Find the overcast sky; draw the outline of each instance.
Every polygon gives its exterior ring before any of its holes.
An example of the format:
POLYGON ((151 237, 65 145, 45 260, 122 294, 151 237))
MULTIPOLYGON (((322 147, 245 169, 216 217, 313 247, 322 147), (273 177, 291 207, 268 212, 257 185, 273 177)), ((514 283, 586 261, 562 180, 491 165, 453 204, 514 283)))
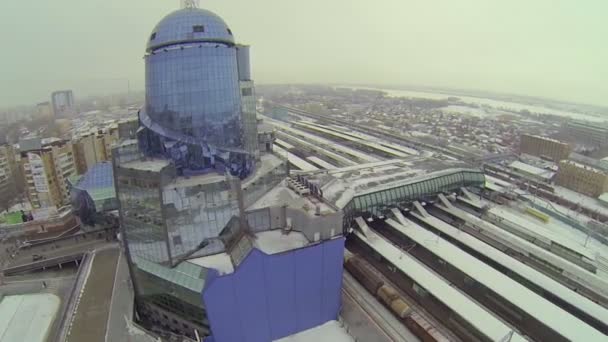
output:
MULTIPOLYGON (((313 82, 401 84, 463 88, 532 95, 608 106, 608 0, 378 0, 201 0, 201 6, 217 13, 226 20, 239 42, 252 45, 253 76, 257 83, 309 83, 313 82)), ((179 7, 179 0, 0 0, 0 107, 45 101, 53 89, 73 88, 76 96, 93 92, 126 91, 128 78, 132 89, 143 89, 144 75, 143 54, 146 40, 156 23, 166 14, 179 7)))

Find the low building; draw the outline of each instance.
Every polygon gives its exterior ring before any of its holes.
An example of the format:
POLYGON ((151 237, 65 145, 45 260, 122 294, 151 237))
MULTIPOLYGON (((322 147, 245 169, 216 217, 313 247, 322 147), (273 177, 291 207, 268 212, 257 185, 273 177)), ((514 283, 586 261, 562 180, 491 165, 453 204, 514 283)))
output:
POLYGON ((73 145, 68 141, 56 139, 46 139, 42 141, 38 148, 30 149, 25 149, 21 148, 20 154, 22 167, 25 175, 25 186, 27 196, 33 208, 43 208, 52 207, 59 208, 70 203, 68 178, 76 174, 76 169, 74 157, 73 145))
POLYGON ((540 157, 557 162, 568 158, 568 157, 571 152, 571 147, 566 143, 553 139, 537 136, 525 134, 521 136, 520 149, 520 153, 524 153, 540 157))
POLYGON ((516 173, 528 178, 538 181, 546 182, 550 182, 555 175, 555 172, 524 163, 520 161, 515 161, 509 164, 509 168, 516 173))
POLYGON ((556 177, 556 184, 580 193, 593 197, 597 197, 608 191, 608 172, 597 168, 581 164, 580 163, 568 160, 560 162, 559 170, 556 177))
POLYGON ((76 177, 78 180, 71 181, 72 185, 70 190, 72 207, 74 211, 80 218, 82 222, 89 224, 94 223, 96 214, 119 209, 114 184, 112 163, 107 161, 96 164, 92 167, 81 177, 76 177))
POLYGON ((604 147, 608 146, 608 128, 606 125, 594 122, 576 121, 569 121, 564 126, 566 134, 572 139, 577 142, 594 147, 604 147))

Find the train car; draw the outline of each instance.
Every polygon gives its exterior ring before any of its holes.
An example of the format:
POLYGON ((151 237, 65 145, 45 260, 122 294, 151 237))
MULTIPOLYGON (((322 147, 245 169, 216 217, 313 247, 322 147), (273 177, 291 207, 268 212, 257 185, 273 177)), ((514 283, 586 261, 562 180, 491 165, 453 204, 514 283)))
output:
POLYGON ((372 266, 363 261, 357 257, 349 257, 345 264, 346 269, 352 274, 354 278, 358 280, 363 286, 366 289, 371 293, 375 295, 379 289, 384 285, 384 282, 378 274, 373 270, 372 266))
POLYGON ((417 312, 413 312, 404 320, 405 324, 408 328, 411 331, 424 342, 434 342, 436 341, 447 342, 450 340, 441 333, 417 312))
POLYGON ((371 293, 396 316, 405 324, 407 328, 424 342, 449 341, 449 339, 438 331, 431 323, 419 314, 412 310, 410 305, 392 286, 385 284, 379 272, 370 264, 357 256, 350 255, 346 257, 345 268, 371 293))

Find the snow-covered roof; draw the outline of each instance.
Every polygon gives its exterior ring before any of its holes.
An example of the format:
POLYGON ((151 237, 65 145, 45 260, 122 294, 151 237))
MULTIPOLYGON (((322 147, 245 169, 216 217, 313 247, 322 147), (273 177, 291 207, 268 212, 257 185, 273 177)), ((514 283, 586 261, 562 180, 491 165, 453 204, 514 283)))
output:
POLYGON ((408 184, 456 172, 466 166, 463 162, 450 160, 440 160, 428 157, 411 156, 407 158, 391 160, 335 169, 323 174, 307 175, 307 179, 320 185, 325 198, 336 206, 341 208, 348 204, 354 197, 377 191, 394 188, 408 184))
POLYGON ((283 232, 283 230, 271 230, 260 232, 255 234, 254 244, 256 248, 267 254, 275 254, 307 246, 309 243, 308 239, 301 232, 294 231, 287 233, 283 232))
POLYGON ((418 215, 416 217, 447 235, 494 261, 542 288, 582 311, 602 321, 608 322, 608 310, 587 298, 564 286, 552 278, 527 265, 505 253, 466 233, 434 217, 418 215))
POLYGON ((525 173, 537 176, 545 179, 549 179, 553 177, 555 174, 554 172, 540 168, 518 161, 513 161, 509 166, 514 169, 521 171, 525 173))
POLYGON ((226 252, 222 252, 220 253, 214 254, 198 258, 188 260, 190 263, 210 269, 215 269, 221 275, 234 273, 234 266, 230 257, 226 252))
POLYGON ((473 225, 476 229, 480 229, 486 235, 488 235, 505 245, 514 250, 525 255, 530 255, 562 269, 578 282, 584 284, 608 296, 608 282, 572 263, 547 250, 512 233, 500 228, 465 211, 455 207, 442 210, 445 210, 457 217, 473 225))
MULTIPOLYGON (((512 329, 486 309, 462 293, 434 272, 422 264, 417 260, 371 230, 367 232, 366 236, 356 230, 354 234, 366 244, 370 246, 398 269, 410 277, 420 286, 430 293, 449 308, 454 311, 461 317, 486 336, 495 341, 499 341, 509 335, 512 331, 512 329)), ((512 336, 511 341, 524 341, 526 340, 516 333, 512 336)))
MULTIPOLYGON (((568 339, 574 341, 605 341, 605 336, 601 333, 553 303, 480 260, 433 233, 409 221, 406 226, 390 219, 386 222, 412 240, 440 258, 446 261, 465 274, 488 288, 520 309, 568 339)), ((425 218, 427 222, 431 222, 434 227, 441 226, 445 227, 443 222, 435 218, 425 218)))

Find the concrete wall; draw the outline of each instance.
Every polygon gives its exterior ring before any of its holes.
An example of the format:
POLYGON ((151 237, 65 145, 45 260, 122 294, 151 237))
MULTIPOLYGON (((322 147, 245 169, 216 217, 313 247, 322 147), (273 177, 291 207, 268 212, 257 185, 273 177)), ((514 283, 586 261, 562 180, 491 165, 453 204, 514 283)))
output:
POLYGON ((214 342, 266 342, 281 338, 322 324, 328 321, 337 319, 341 304, 342 269, 344 246, 344 238, 341 237, 304 248, 269 256, 255 248, 232 274, 220 276, 214 270, 210 270, 202 295, 210 324, 214 342))
POLYGON ((282 229, 290 225, 292 229, 301 232, 312 242, 331 238, 337 235, 341 234, 343 217, 342 211, 335 213, 316 216, 298 209, 283 207, 270 207, 247 212, 247 217, 251 230, 255 232, 277 229, 282 229))

